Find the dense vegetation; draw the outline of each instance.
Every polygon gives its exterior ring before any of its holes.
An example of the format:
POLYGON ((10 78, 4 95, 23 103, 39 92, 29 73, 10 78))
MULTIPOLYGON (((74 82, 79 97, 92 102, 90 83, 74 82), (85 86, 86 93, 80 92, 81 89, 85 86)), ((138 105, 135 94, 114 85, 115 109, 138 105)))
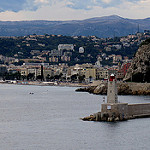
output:
POLYGON ((143 42, 140 44, 140 46, 149 44, 150 42, 150 38, 148 39, 147 39, 143 42))
MULTIPOLYGON (((44 49, 46 51, 50 51, 54 49, 57 49, 59 44, 74 44, 75 46, 75 51, 72 52, 71 60, 68 64, 72 65, 76 63, 82 64, 80 63, 95 63, 97 59, 97 56, 102 54, 103 52, 107 55, 115 54, 118 55, 127 56, 130 58, 132 58, 134 54, 137 50, 138 49, 138 45, 137 44, 133 45, 130 47, 123 47, 119 50, 115 49, 115 48, 110 51, 105 51, 103 43, 109 42, 107 43, 118 44, 122 44, 118 41, 121 40, 118 38, 100 39, 96 37, 99 40, 93 40, 92 37, 83 37, 79 36, 78 38, 74 38, 69 36, 61 36, 45 35, 45 36, 41 38, 41 37, 32 38, 32 40, 29 36, 23 37, 10 37, 0 38, 0 54, 9 57, 14 57, 20 59, 31 58, 33 57, 30 52, 33 50, 39 50, 41 53, 44 49), (80 46, 84 47, 85 51, 82 55, 79 52, 79 47, 82 47, 80 46), (27 39, 28 38, 30 38, 31 39, 27 39)), ((102 64, 107 64, 111 63, 111 60, 107 61, 103 59, 102 64)), ((47 63, 48 61, 48 55, 43 55, 43 57, 47 57, 47 63)))

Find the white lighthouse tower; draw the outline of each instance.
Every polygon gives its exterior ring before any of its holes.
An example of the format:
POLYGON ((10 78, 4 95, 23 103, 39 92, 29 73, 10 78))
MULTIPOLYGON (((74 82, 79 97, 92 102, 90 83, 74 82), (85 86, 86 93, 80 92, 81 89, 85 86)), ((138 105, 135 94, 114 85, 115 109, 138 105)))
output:
POLYGON ((118 103, 117 88, 117 82, 116 78, 114 74, 111 74, 109 78, 108 84, 107 97, 107 103, 105 103, 101 104, 101 120, 104 121, 110 121, 125 120, 129 118, 128 107, 128 103, 118 103))
POLYGON ((109 80, 108 79, 108 84, 107 99, 107 103, 118 103, 117 88, 117 81, 114 74, 111 74, 109 80))

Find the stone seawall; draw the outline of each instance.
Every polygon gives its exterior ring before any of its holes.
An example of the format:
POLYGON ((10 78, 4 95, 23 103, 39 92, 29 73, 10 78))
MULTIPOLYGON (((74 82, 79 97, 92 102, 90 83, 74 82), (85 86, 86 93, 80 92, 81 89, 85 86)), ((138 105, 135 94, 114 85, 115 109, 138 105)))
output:
POLYGON ((150 103, 145 103, 143 104, 128 104, 128 114, 130 118, 134 118, 150 116, 150 103))
POLYGON ((87 121, 110 121, 108 122, 117 121, 121 121, 131 119, 146 117, 150 117, 150 103, 138 104, 119 103, 106 103, 101 105, 101 112, 96 113, 87 117, 82 118, 82 120, 87 121))

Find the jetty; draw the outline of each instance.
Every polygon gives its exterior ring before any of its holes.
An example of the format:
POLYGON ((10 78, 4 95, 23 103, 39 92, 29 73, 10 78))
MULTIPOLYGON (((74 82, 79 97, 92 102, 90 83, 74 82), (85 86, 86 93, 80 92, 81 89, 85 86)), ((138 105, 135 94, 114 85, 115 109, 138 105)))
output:
POLYGON ((81 118, 82 120, 87 121, 106 121, 110 122, 117 121, 121 121, 131 119, 147 117, 150 117, 150 103, 132 104, 124 103, 120 103, 118 102, 117 85, 117 81, 115 75, 116 74, 111 74, 108 81, 107 98, 107 103, 105 103, 101 104, 101 111, 93 114, 87 117, 81 118))

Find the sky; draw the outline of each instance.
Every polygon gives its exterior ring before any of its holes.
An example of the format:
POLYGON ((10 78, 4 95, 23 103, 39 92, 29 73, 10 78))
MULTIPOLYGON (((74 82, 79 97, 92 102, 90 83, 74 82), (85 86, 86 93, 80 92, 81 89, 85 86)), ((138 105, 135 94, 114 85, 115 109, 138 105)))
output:
POLYGON ((150 17, 150 0, 0 0, 0 20, 3 21, 10 21, 31 20, 53 20, 51 21, 58 20, 80 20, 89 18, 106 16, 113 15, 118 15, 125 18, 137 19, 141 19, 150 17))

